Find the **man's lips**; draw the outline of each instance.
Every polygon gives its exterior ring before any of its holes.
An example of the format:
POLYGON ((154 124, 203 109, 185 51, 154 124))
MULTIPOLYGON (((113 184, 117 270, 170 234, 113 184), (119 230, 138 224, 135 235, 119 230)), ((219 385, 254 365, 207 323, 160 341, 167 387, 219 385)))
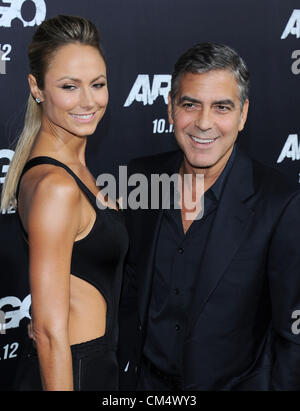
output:
POLYGON ((202 138, 196 137, 192 135, 189 134, 189 136, 192 140, 193 141, 198 144, 203 145, 209 145, 216 141, 219 137, 219 136, 212 138, 202 138))

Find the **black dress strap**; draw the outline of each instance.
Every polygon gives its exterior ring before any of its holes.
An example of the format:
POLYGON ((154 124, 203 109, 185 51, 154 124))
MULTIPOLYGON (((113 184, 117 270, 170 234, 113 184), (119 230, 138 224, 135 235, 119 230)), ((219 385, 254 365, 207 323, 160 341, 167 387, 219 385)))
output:
POLYGON ((20 176, 16 192, 16 199, 18 199, 19 189, 21 180, 24 174, 30 169, 35 166, 43 164, 49 164, 61 167, 65 169, 75 180, 80 188, 86 195, 97 212, 98 209, 96 203, 96 196, 91 191, 83 182, 68 166, 61 162, 51 157, 45 156, 39 156, 31 159, 26 163, 20 176))

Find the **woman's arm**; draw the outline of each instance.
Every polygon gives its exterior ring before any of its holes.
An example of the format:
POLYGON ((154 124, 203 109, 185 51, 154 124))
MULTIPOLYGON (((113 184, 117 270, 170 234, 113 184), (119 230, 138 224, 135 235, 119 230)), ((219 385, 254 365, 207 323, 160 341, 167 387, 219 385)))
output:
POLYGON ((29 244, 30 282, 32 302, 33 331, 38 353, 42 381, 44 390, 73 390, 73 383, 72 362, 68 331, 68 325, 70 298, 70 266, 73 244, 79 229, 80 219, 80 192, 78 187, 68 176, 64 177, 58 174, 53 173, 47 175, 39 182, 25 208, 24 223, 28 233, 29 244))

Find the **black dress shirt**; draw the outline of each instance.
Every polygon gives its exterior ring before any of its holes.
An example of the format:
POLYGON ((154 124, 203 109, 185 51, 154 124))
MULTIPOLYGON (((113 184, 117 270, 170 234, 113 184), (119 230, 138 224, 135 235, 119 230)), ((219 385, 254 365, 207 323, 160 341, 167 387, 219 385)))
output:
POLYGON ((202 218, 198 220, 194 220, 188 230, 184 234, 181 215, 181 210, 173 207, 164 211, 161 223, 156 251, 152 292, 150 304, 146 339, 144 349, 144 354, 157 368, 166 373, 181 376, 181 359, 183 351, 184 338, 189 315, 189 305, 192 299, 195 280, 200 268, 201 261, 207 240, 221 197, 223 187, 232 165, 235 155, 234 149, 226 166, 214 184, 204 195, 204 212, 202 218))

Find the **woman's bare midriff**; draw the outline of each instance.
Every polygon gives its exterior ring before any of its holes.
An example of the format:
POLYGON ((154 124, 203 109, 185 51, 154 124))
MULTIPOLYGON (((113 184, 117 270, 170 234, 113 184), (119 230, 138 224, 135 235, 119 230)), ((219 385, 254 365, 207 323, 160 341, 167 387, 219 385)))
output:
MULTIPOLYGON (((93 285, 84 280, 71 274, 70 279, 70 300, 69 323, 69 340, 71 345, 88 341, 102 336, 105 334, 106 326, 106 318, 107 304, 104 297, 101 294, 93 285)), ((75 239, 77 241, 88 236, 96 220, 96 214, 91 205, 83 193, 81 193, 82 197, 82 213, 81 217, 83 222, 82 226, 84 227, 75 239)))
POLYGON ((105 299, 95 287, 87 282, 71 274, 70 279, 70 300, 69 323, 69 340, 71 345, 88 341, 102 336, 105 334, 106 326, 106 319, 107 305, 105 299))

